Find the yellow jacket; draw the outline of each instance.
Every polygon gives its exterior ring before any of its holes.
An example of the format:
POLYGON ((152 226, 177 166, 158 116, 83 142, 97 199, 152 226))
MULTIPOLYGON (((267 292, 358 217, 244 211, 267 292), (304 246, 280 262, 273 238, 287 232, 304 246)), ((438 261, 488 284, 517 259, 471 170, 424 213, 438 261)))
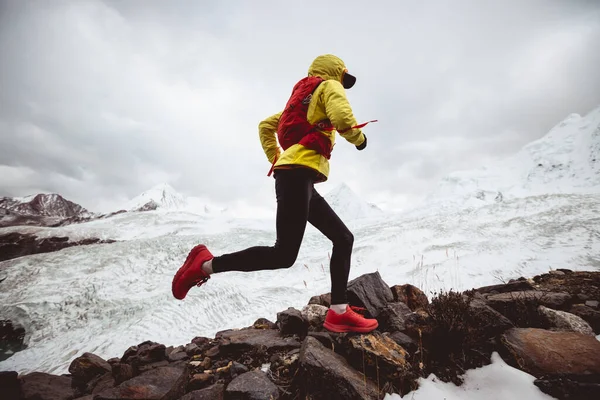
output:
MULTIPOLYGON (((342 80, 346 67, 342 59, 330 54, 317 57, 309 68, 308 75, 321 77, 325 80, 318 86, 313 95, 307 114, 308 123, 313 124, 325 119, 329 119, 334 127, 347 141, 356 146, 360 146, 366 140, 360 128, 349 129, 357 124, 343 87, 342 80)), ((267 118, 259 123, 259 135, 262 147, 269 162, 274 165, 274 169, 288 168, 298 166, 308 167, 318 172, 317 182, 327 181, 329 173, 329 160, 315 151, 298 144, 292 145, 282 153, 277 141, 276 133, 280 117, 283 111, 267 118)), ((329 138, 334 146, 335 142, 335 131, 320 131, 329 138)))

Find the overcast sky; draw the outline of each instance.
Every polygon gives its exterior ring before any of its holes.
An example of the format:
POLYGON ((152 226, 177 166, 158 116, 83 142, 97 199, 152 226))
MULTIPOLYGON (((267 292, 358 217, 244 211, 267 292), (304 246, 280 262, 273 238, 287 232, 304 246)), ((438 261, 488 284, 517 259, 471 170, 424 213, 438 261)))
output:
POLYGON ((296 81, 304 77, 314 57, 328 52, 340 56, 359 80, 347 93, 358 121, 378 119, 379 123, 365 127, 369 145, 363 153, 339 137, 332 157, 330 182, 316 186, 324 193, 344 181, 364 199, 388 208, 409 206, 433 189, 440 178, 454 170, 475 168, 493 159, 514 153, 525 144, 540 137, 570 113, 584 114, 600 104, 600 0, 410 1, 134 1, 40 1, 0 0, 0 196, 21 196, 41 192, 57 192, 93 211, 107 211, 158 183, 167 182, 185 196, 205 196, 220 204, 240 200, 252 205, 275 206, 273 180, 265 175, 270 167, 258 139, 258 122, 283 108, 296 81))

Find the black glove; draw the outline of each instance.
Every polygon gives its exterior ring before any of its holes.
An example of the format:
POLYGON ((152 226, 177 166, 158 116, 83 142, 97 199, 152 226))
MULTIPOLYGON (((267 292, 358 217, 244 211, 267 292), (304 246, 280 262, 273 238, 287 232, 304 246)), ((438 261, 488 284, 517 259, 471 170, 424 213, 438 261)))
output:
POLYGON ((359 151, 365 149, 367 145, 367 139, 366 135, 362 134, 364 135, 364 139, 365 139, 363 143, 360 145, 355 147, 359 150, 359 151))

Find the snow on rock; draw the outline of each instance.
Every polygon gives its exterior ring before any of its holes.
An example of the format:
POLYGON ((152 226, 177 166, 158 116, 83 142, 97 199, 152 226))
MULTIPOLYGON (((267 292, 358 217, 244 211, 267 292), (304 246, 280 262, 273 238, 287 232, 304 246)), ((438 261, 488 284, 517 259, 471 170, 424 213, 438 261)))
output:
POLYGON ((353 220, 381 216, 384 212, 375 205, 367 203, 362 199, 345 183, 341 183, 324 196, 328 203, 343 221, 348 220, 353 220))
POLYGON ((81 215, 88 212, 83 207, 62 197, 58 194, 39 194, 20 198, 14 198, 6 197, 0 198, 0 207, 14 213, 26 216, 55 217, 67 218, 81 215))
POLYGON ((171 186, 165 183, 157 185, 141 194, 130 201, 125 207, 126 210, 133 211, 146 211, 159 209, 174 210, 186 208, 187 204, 186 199, 171 186))
POLYGON ((534 195, 547 194, 598 193, 600 189, 600 106, 583 117, 573 113, 553 128, 543 137, 526 145, 514 155, 474 170, 453 172, 441 180, 436 191, 427 198, 428 203, 459 204, 469 206, 475 206, 502 202, 509 198, 520 198, 534 195))

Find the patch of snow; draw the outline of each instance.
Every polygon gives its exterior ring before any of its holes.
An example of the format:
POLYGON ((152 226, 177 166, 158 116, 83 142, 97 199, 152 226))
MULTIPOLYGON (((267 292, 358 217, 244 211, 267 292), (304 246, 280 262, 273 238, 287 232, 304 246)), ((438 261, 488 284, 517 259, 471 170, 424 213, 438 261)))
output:
MULTIPOLYGON (((497 353, 492 353, 492 364, 483 367, 467 371, 464 376, 465 380, 463 385, 457 386, 452 383, 444 383, 432 374, 428 378, 419 380, 419 389, 404 397, 413 400, 430 400, 434 399, 453 400, 492 400, 521 399, 534 400, 551 400, 555 398, 544 393, 533 384, 535 377, 508 365, 497 353)), ((396 394, 387 394, 383 400, 399 400, 403 398, 396 394)))
POLYGON ((12 199, 20 203, 27 203, 33 200, 36 196, 36 194, 32 194, 34 195, 30 195, 22 197, 15 197, 12 199))

